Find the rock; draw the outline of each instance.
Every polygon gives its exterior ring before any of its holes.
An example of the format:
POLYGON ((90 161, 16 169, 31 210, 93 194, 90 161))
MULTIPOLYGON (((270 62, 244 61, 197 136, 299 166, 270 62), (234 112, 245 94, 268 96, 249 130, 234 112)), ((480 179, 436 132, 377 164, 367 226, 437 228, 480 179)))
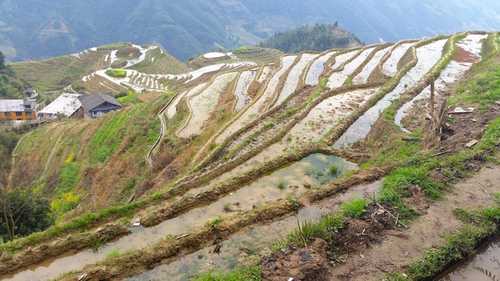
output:
POLYGON ((470 141, 464 146, 467 148, 471 148, 475 146, 475 145, 479 143, 479 141, 475 139, 470 141))
POLYGON ((451 114, 466 114, 474 112, 474 108, 469 108, 457 107, 452 111, 448 113, 451 114))
POLYGON ((132 226, 135 227, 140 227, 141 225, 140 218, 135 218, 132 222, 132 226))

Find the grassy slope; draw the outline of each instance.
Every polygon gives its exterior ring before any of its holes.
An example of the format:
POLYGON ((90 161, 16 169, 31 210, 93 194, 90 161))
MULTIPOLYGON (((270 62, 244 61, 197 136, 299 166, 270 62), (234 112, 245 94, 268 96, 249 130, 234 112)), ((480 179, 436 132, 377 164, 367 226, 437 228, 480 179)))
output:
POLYGON ((149 169, 147 169, 144 158, 146 152, 158 136, 160 123, 155 114, 163 104, 167 96, 162 96, 156 101, 145 103, 137 103, 126 108, 120 112, 112 113, 102 119, 94 120, 71 120, 58 122, 41 127, 25 136, 15 151, 16 159, 12 172, 11 188, 30 188, 50 198, 54 212, 60 217, 81 202, 82 209, 97 208, 125 200, 134 192, 136 187, 142 184, 148 176, 149 169))

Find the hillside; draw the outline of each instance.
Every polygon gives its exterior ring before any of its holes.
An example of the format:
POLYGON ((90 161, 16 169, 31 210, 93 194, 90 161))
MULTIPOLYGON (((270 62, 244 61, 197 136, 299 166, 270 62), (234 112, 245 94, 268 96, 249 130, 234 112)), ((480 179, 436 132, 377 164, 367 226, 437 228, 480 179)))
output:
POLYGON ((494 30, 500 28, 498 1, 492 0, 477 1, 471 0, 409 0, 405 1, 377 0, 299 0, 279 1, 257 0, 197 0, 175 1, 145 0, 140 1, 128 0, 87 1, 69 2, 65 0, 44 1, 40 0, 0 0, 0 50, 5 52, 10 59, 21 60, 44 58, 61 55, 115 42, 135 42, 139 44, 159 43, 171 54, 182 60, 222 47, 230 49, 245 45, 253 45, 277 32, 281 32, 306 24, 337 22, 365 42, 393 41, 468 30, 494 30))
POLYGON ((303 51, 323 51, 336 48, 351 48, 363 45, 362 44, 359 39, 352 34, 335 25, 322 25, 318 24, 313 26, 305 26, 292 30, 275 34, 270 38, 259 44, 262 47, 277 49, 287 53, 297 53, 303 51))
POLYGON ((97 85, 91 81, 83 81, 82 78, 92 74, 96 71, 110 67, 124 67, 141 71, 146 74, 151 73, 170 73, 174 74, 184 72, 188 69, 185 65, 164 51, 160 46, 154 45, 144 47, 127 43, 119 43, 90 48, 74 54, 61 56, 40 61, 28 61, 9 64, 9 68, 14 72, 16 76, 27 82, 39 92, 40 92, 42 100, 52 101, 62 90, 71 86, 75 89, 87 91, 91 93, 96 92, 111 92, 116 93, 127 90, 126 88, 113 86, 101 81, 97 82, 97 85))
MULTIPOLYGON (((101 64, 88 62, 87 72, 73 75, 81 88, 105 87, 127 92, 124 109, 95 120, 68 119, 45 124, 23 135, 13 151, 6 194, 31 194, 37 206, 53 226, 26 236, 25 229, 39 230, 43 226, 19 215, 22 230, 14 240, 0 244, 0 280, 180 280, 212 281, 249 280, 325 280, 384 280, 389 272, 391 280, 430 280, 473 251, 476 245, 497 233, 499 222, 498 189, 500 133, 500 102, 498 78, 500 74, 500 33, 471 32, 315 52, 283 53, 274 49, 245 47, 228 52, 208 52, 189 61, 190 69, 173 73, 167 62, 147 58, 158 46, 129 46, 88 52, 101 64), (433 258, 425 258, 429 248, 440 248, 433 258)), ((0 236, 10 240, 10 234, 0 227, 0 236)))

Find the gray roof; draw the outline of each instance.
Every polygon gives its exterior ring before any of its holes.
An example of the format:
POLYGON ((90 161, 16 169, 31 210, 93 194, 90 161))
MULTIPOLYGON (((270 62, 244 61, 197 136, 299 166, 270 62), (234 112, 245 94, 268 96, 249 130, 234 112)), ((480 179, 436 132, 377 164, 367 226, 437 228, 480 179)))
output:
POLYGON ((81 95, 79 98, 83 108, 87 112, 104 103, 107 102, 114 105, 121 107, 121 104, 113 97, 109 95, 103 94, 89 94, 87 95, 81 95))
POLYGON ((22 99, 0 99, 0 112, 22 112, 26 111, 24 105, 24 100, 22 99))
POLYGON ((82 106, 78 98, 82 95, 78 94, 64 93, 55 100, 40 111, 39 113, 44 114, 62 114, 69 117, 75 113, 75 112, 82 106))

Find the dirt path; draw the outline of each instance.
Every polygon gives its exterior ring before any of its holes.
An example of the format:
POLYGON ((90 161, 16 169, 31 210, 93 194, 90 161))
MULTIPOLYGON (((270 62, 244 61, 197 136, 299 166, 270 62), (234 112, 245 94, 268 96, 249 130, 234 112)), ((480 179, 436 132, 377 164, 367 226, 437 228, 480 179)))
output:
POLYGON ((400 271, 415 259, 422 256, 427 249, 443 244, 443 236, 456 231, 463 224, 453 215, 453 210, 458 207, 468 209, 484 207, 492 204, 494 199, 492 194, 500 191, 500 165, 483 168, 480 172, 471 178, 455 186, 445 198, 433 204, 427 209, 425 214, 412 223, 408 229, 401 232, 397 231, 388 231, 385 238, 382 242, 363 252, 349 257, 347 262, 332 269, 330 281, 358 280, 362 281, 381 280, 387 272, 400 271))

